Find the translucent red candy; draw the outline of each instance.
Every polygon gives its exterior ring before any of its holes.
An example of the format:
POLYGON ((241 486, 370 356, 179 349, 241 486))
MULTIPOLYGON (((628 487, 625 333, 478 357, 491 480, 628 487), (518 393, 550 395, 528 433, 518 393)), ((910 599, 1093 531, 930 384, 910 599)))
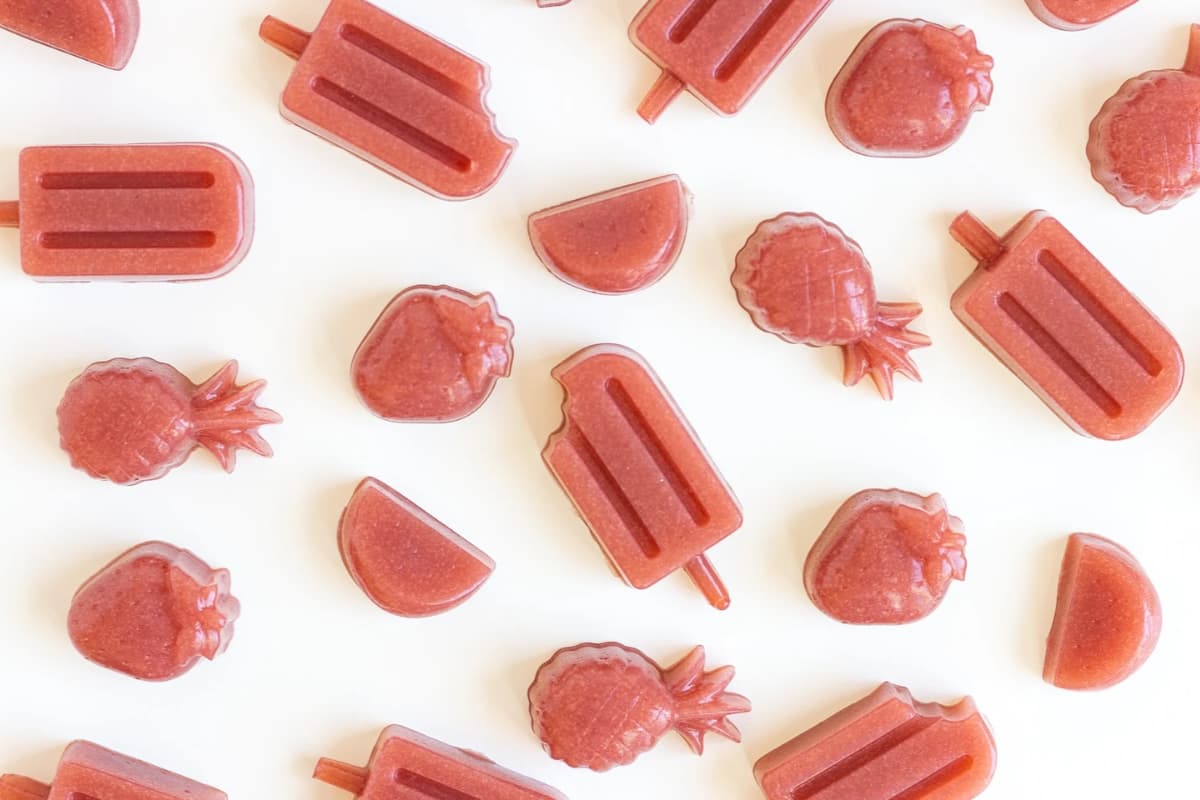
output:
POLYGON ((491 294, 472 295, 450 286, 413 286, 396 296, 382 312, 356 351, 351 368, 355 388, 361 400, 374 414, 391 421, 424 422, 450 422, 466 417, 478 409, 490 395, 498 379, 510 374, 513 356, 511 321, 500 315, 491 294))
POLYGON ((0 5, 0 27, 113 70, 123 69, 131 57, 139 32, 140 14, 137 0, 52 0, 5 0, 0 5))

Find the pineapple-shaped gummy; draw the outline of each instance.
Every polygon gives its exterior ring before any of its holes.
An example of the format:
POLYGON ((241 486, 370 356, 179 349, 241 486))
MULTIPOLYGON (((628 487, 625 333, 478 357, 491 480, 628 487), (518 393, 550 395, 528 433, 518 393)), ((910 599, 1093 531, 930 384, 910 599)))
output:
POLYGON ((856 493, 841 506, 810 551, 805 566, 805 586, 816 607, 833 618, 849 624, 902 624, 920 619, 931 613, 941 602, 953 580, 964 580, 967 566, 962 520, 949 514, 944 501, 937 493, 926 497, 906 491, 872 489, 856 493))
POLYGON ((706 672, 704 649, 698 646, 674 666, 664 669, 638 650, 614 643, 582 644, 559 651, 540 668, 528 693, 534 730, 551 756, 572 766, 601 771, 630 763, 654 746, 671 729, 679 733, 697 755, 703 752, 704 734, 714 732, 734 741, 740 741, 740 732, 727 716, 750 711, 751 705, 745 697, 725 691, 734 675, 734 669, 729 666, 706 672))
POLYGON ((740 303, 758 327, 789 342, 817 347, 840 346, 844 354, 844 384, 855 385, 869 372, 883 398, 892 399, 894 373, 898 372, 919 382, 920 374, 907 352, 930 344, 929 338, 906 328, 923 311, 918 303, 878 303, 872 274, 862 249, 837 226, 812 213, 786 213, 760 224, 737 255, 732 281, 740 303))
POLYGON ((149 358, 117 359, 91 365, 70 383, 58 407, 60 442, 74 466, 96 477, 127 485, 157 479, 184 462, 197 446, 208 449, 228 472, 233 470, 239 447, 266 457, 273 451, 256 429, 261 425, 281 422, 281 416, 255 403, 265 384, 262 380, 239 386, 236 382, 237 361, 228 362, 203 384, 196 385, 171 366, 149 358))

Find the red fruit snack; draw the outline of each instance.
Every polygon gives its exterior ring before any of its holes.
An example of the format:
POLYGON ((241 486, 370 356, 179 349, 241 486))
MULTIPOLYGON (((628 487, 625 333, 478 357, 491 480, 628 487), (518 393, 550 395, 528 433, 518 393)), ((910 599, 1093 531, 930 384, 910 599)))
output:
POLYGON ((951 234, 980 264, 953 295, 950 307, 962 323, 1077 433, 1109 440, 1130 438, 1143 430, 1177 397, 1184 374, 1183 352, 1170 333, 1061 223, 1043 211, 1034 211, 1000 238, 970 213, 962 213, 951 226, 951 234))
POLYGON ((498 379, 511 374, 513 323, 499 314, 494 298, 488 293, 473 295, 451 287, 420 285, 404 290, 389 303, 356 350, 351 367, 352 379, 360 400, 375 414, 389 421, 420 422, 448 422, 462 419, 477 410, 490 395, 498 379))
POLYGON ((918 382, 921 376, 907 351, 930 345, 929 338, 906 328, 923 311, 919 303, 877 303, 871 268, 858 244, 837 226, 812 213, 786 213, 760 224, 737 255, 732 281, 740 303, 758 327, 788 342, 817 347, 834 345, 844 349, 844 384, 852 387, 868 372, 885 400, 893 397, 893 375, 896 371, 918 382))
POLYGON ((1094 178, 1122 204, 1147 213, 1170 208, 1200 189, 1200 149, 1195 145, 1200 139, 1200 25, 1192 25, 1187 56, 1182 69, 1149 71, 1128 81, 1104 104, 1091 124, 1087 152, 1094 178))
POLYGON ((1143 665, 1157 645, 1162 623, 1162 609, 1156 590, 1140 564, 1126 549, 1107 539, 1092 534, 1076 533, 1069 537, 1060 574, 1056 612, 1048 638, 1043 675, 1047 682, 1064 689, 1091 690, 1110 687, 1126 679, 1143 665))
POLYGON ((755 777, 768 800, 969 800, 981 794, 990 782, 996 766, 996 747, 990 728, 969 697, 952 706, 916 702, 907 689, 887 682, 868 695, 759 759, 754 768, 755 777))
POLYGON ((726 609, 731 601, 725 586, 704 553, 741 526, 742 516, 737 500, 657 375, 638 353, 618 345, 602 344, 583 349, 554 368, 552 375, 565 389, 562 426, 550 436, 542 455, 548 467, 574 505, 619 576, 632 587, 647 588, 677 570, 684 570, 714 608, 726 609))
POLYGON ((1064 30, 1073 31, 1085 29, 1095 25, 1134 5, 1139 0, 1025 0, 1031 10, 1037 17, 1050 26, 1064 30))
POLYGON ((320 759, 313 773, 315 779, 349 792, 360 800, 567 800, 557 790, 500 766, 476 752, 457 748, 398 725, 392 725, 383 730, 365 768, 326 758, 320 759))
POLYGON ((76 741, 67 746, 61 758, 51 786, 25 777, 8 774, 0 776, 0 800, 227 800, 227 794, 217 789, 85 741, 76 741))
POLYGON ((725 691, 735 674, 729 666, 706 672, 704 648, 698 646, 674 666, 664 669, 639 650, 615 643, 583 644, 560 650, 540 667, 528 692, 533 728, 549 755, 570 765, 600 771, 631 763, 673 729, 680 734, 695 753, 702 755, 705 735, 713 732, 738 743, 741 732, 727 717, 752 709, 747 698, 725 691))
POLYGON ((196 385, 171 366, 145 357, 133 359, 116 359, 91 365, 70 383, 57 409, 60 443, 74 466, 94 477, 127 485, 157 479, 184 462, 197 446, 209 450, 227 472, 234 469, 237 450, 243 448, 268 458, 273 451, 256 429, 262 425, 279 423, 283 419, 275 412, 258 406, 256 400, 266 384, 261 380, 239 386, 236 382, 238 364, 231 360, 203 384, 196 385))
POLYGON ((834 135, 850 150, 868 156, 927 157, 947 149, 962 136, 974 112, 983 110, 991 101, 993 59, 977 50, 974 33, 964 26, 949 28, 922 20, 891 19, 876 25, 862 40, 833 81, 826 99, 826 116, 834 135))
POLYGON ((485 99, 490 84, 487 66, 467 54, 363 0, 332 0, 316 29, 310 34, 268 15, 262 23, 259 36, 298 62, 280 100, 284 118, 347 150, 404 181, 443 199, 467 199, 484 193, 498 181, 517 144, 499 133, 485 99))
POLYGON ((22 270, 38 281, 99 280, 158 280, 177 281, 215 278, 235 268, 249 252, 254 230, 253 182, 244 164, 230 151, 213 144, 142 144, 138 145, 30 147, 20 151, 20 201, 0 203, 0 227, 20 227, 22 270))
POLYGON ((814 604, 826 615, 848 624, 902 624, 922 619, 938 607, 953 580, 964 580, 966 571, 965 542, 961 520, 948 514, 943 498, 936 494, 926 497, 904 491, 871 489, 856 493, 841 506, 810 551, 805 564, 805 587, 814 604))
POLYGON ((687 233, 692 196, 677 175, 667 175, 595 194, 537 212, 529 217, 528 230, 535 252, 549 271, 567 283, 589 291, 605 294, 627 293, 650 286, 666 275, 679 257, 687 233))
POLYGON ((52 4, 45 0, 5 0, 0 5, 0 27, 49 46, 114 70, 124 69, 131 56, 138 36, 140 18, 138 0, 55 0, 52 4))
POLYGON ((240 604, 230 593, 230 575, 226 569, 213 569, 190 552, 162 542, 147 542, 128 550, 86 581, 74 595, 68 618, 68 629, 75 648, 90 661, 142 680, 163 681, 178 677, 189 671, 202 657, 211 660, 227 649, 234 632, 234 624, 240 612, 240 604))
POLYGON ((720 114, 731 115, 738 112, 815 22, 831 0, 649 0, 631 23, 630 36, 634 44, 664 71, 637 109, 645 121, 653 123, 684 88, 720 114))
POLYGON ((408 499, 377 479, 367 477, 357 487, 340 520, 337 540, 343 561, 353 580, 376 605, 391 613, 407 617, 424 617, 448 611, 469 599, 489 578, 495 565, 491 558, 408 499))

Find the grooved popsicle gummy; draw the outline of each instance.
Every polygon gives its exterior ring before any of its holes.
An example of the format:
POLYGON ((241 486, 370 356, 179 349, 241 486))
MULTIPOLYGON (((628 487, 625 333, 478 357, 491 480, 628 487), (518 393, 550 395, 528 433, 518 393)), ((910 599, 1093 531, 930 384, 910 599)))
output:
POLYGON ((349 792, 361 800, 566 800, 565 796, 553 788, 500 766, 478 753, 457 748, 398 725, 392 725, 382 731, 366 767, 360 767, 325 758, 320 759, 313 773, 315 779, 349 792))
POLYGON ((17 34, 108 68, 118 70, 124 68, 131 56, 138 36, 140 17, 138 0, 53 0, 5 0, 0 5, 0 26, 17 34))
POLYGON ((915 702, 908 689, 886 682, 868 696, 842 710, 759 759, 753 773, 768 800, 968 800, 981 794, 990 782, 996 766, 996 748, 991 730, 969 697, 952 706, 915 702))
POLYGON ((346 149, 406 182, 444 199, 466 199, 482 194, 497 182, 517 144, 499 133, 484 99, 489 86, 487 67, 467 54, 362 0, 332 0, 316 29, 309 34, 268 15, 260 27, 260 37, 298 62, 280 100, 284 118, 346 149))
POLYGON ((22 149, 19 159, 19 201, 0 203, 0 227, 19 227, 22 269, 36 280, 59 281, 112 279, 129 281, 158 280, 176 281, 215 278, 233 269, 243 260, 252 242, 254 226, 253 182, 246 167, 232 152, 213 144, 139 144, 35 147, 22 149))
POLYGON ((1061 223, 1043 211, 1033 211, 1001 238, 968 213, 961 214, 952 225, 951 234, 980 264, 953 296, 951 306, 959 320, 1073 429, 1082 434, 1108 440, 1127 439, 1142 431, 1171 403, 1180 390, 1185 368, 1181 349, 1170 333, 1061 223))
POLYGON ((583 349, 554 368, 552 375, 565 389, 562 426, 551 435, 542 455, 545 462, 578 511, 619 576, 632 587, 647 588, 677 570, 685 570, 712 606, 722 610, 730 605, 729 594, 704 552, 738 529, 743 521, 739 504, 669 393, 643 358, 630 349, 614 344, 599 344, 583 349))
POLYGON ((64 750, 51 786, 19 775, 0 775, 0 800, 228 800, 225 792, 85 741, 75 741, 64 750))
POLYGON ((664 71, 637 109, 640 116, 652 124, 684 88, 719 113, 731 116, 739 111, 828 6, 831 0, 649 0, 632 22, 629 33, 634 44, 664 71))

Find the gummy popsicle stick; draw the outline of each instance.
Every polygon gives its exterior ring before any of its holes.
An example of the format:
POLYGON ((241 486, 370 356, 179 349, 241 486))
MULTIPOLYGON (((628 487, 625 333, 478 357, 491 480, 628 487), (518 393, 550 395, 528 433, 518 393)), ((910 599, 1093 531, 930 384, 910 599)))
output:
POLYGON ((637 110, 643 119, 652 124, 685 88, 720 114, 731 115, 739 111, 828 6, 831 0, 649 0, 630 25, 630 36, 634 44, 663 70, 637 110))
POLYGON ((225 793, 212 787, 85 741, 75 741, 64 750, 51 786, 17 775, 0 775, 0 800, 228 800, 225 793))
POLYGON ((19 200, 0 203, 0 227, 19 227, 22 270, 40 281, 124 280, 129 281, 211 279, 229 272, 245 258, 253 240, 254 221, 253 182, 246 167, 232 152, 214 144, 139 144, 135 145, 31 147, 21 150, 19 200))
POLYGON ((1036 16, 1048 25, 1062 30, 1077 31, 1091 27, 1134 5, 1139 0, 1026 0, 1029 7, 1036 16))
POLYGON ((138 36, 140 17, 138 0, 56 0, 52 4, 42 0, 5 0, 0 5, 0 26, 17 34, 86 60, 114 70, 124 69, 131 56, 138 36))
POLYGON ((314 779, 349 792, 361 800, 567 800, 564 796, 553 788, 500 766, 480 754, 454 747, 398 725, 392 725, 382 731, 366 767, 361 767, 326 758, 319 759, 313 774, 314 779))
POLYGON ((768 800, 968 800, 981 794, 990 782, 996 766, 996 749, 991 730, 969 697, 952 706, 915 702, 908 689, 886 682, 868 696, 842 710, 759 759, 754 766, 755 777, 768 800))
POLYGON ((585 348, 554 368, 552 375, 565 389, 562 426, 549 438, 542 457, 576 508, 620 577, 632 587, 647 588, 676 570, 684 570, 716 609, 728 608, 729 593, 704 552, 742 526, 741 510, 734 496, 665 387, 639 354, 616 344, 600 344, 585 348))
POLYGON ((298 62, 281 98, 281 114, 290 121, 346 149, 400 179, 443 199, 467 199, 483 193, 496 184, 517 144, 499 133, 484 99, 490 84, 487 67, 472 57, 362 0, 332 0, 316 29, 310 34, 268 15, 260 26, 260 37, 298 62))
POLYGON ((1182 384, 1184 365, 1180 347, 1167 329, 1058 221, 1043 211, 1032 212, 1001 238, 967 212, 957 217, 951 228, 952 235, 980 264, 953 296, 951 306, 956 316, 985 346, 1031 388, 1070 427, 1083 435, 1112 440, 1130 438, 1148 427, 1176 397, 1182 384))

